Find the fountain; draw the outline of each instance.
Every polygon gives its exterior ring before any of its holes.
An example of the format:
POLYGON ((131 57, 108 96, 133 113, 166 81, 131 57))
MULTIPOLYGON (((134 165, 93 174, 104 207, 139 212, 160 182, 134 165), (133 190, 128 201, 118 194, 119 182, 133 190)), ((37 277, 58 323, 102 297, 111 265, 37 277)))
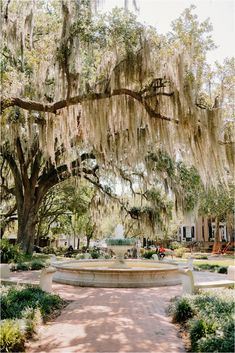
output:
POLYGON ((157 260, 130 259, 124 260, 124 255, 127 250, 133 246, 134 239, 128 239, 123 237, 124 231, 123 227, 120 223, 115 230, 115 237, 107 240, 108 247, 113 250, 116 255, 116 259, 114 263, 113 260, 73 260, 58 262, 56 262, 52 265, 56 268, 56 272, 53 277, 53 281, 55 282, 80 286, 93 287, 149 287, 168 286, 181 284, 181 276, 177 264, 167 263, 166 261, 160 262, 157 260))
POLYGON ((124 260, 124 256, 127 251, 131 247, 135 244, 135 240, 133 239, 128 238, 124 238, 124 229, 122 225, 118 224, 115 229, 115 237, 111 238, 106 241, 108 248, 112 250, 116 255, 116 261, 109 267, 112 268, 128 268, 128 266, 124 260))

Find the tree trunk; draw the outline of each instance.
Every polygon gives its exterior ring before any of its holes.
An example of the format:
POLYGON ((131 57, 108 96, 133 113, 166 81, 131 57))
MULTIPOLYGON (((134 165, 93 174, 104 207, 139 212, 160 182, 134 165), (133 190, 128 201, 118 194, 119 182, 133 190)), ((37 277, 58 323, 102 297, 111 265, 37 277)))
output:
POLYGON ((0 229, 0 239, 2 239, 6 229, 6 223, 5 222, 1 222, 0 229))
POLYGON ((86 250, 88 250, 90 245, 90 241, 92 237, 90 236, 86 236, 86 240, 87 242, 86 246, 86 250))
POLYGON ((32 254, 34 245, 35 237, 35 229, 37 221, 37 213, 33 204, 31 204, 29 209, 24 210, 24 212, 19 216, 18 225, 17 243, 19 243, 23 251, 27 254, 32 254))
POLYGON ((220 221, 218 217, 217 216, 215 220, 216 224, 215 234, 214 238, 213 253, 217 253, 221 251, 221 245, 219 233, 219 225, 220 221))

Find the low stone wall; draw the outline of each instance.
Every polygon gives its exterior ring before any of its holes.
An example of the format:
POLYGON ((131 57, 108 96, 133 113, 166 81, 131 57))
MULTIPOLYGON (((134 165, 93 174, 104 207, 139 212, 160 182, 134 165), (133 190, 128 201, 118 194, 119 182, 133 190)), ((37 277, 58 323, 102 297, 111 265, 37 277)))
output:
POLYGON ((54 282, 73 285, 91 287, 121 287, 125 288, 138 287, 149 287, 168 286, 181 284, 181 279, 178 268, 174 265, 164 264, 159 265, 155 261, 150 262, 146 261, 147 266, 142 268, 141 269, 141 264, 145 263, 144 261, 140 262, 136 261, 127 261, 132 267, 120 269, 110 268, 108 264, 104 267, 102 262, 96 261, 79 261, 63 264, 55 264, 56 272, 53 277, 54 282))

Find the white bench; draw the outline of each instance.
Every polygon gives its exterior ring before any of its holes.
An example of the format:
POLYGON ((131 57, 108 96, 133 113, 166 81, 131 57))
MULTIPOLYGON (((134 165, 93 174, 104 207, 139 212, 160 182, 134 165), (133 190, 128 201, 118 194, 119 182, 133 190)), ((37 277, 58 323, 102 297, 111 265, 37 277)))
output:
POLYGON ((228 271, 227 280, 212 281, 196 283, 194 281, 193 272, 189 269, 182 270, 180 271, 182 280, 183 290, 183 294, 193 294, 197 293, 200 289, 207 288, 225 287, 229 288, 233 288, 235 285, 235 266, 229 266, 228 271))
POLYGON ((2 279, 6 279, 10 277, 10 268, 9 264, 5 264, 3 263, 1 264, 0 265, 0 278, 2 279))
POLYGON ((40 276, 40 278, 39 287, 43 290, 50 293, 51 291, 52 293, 52 279, 53 275, 56 271, 56 269, 52 267, 50 267, 42 269, 40 276))

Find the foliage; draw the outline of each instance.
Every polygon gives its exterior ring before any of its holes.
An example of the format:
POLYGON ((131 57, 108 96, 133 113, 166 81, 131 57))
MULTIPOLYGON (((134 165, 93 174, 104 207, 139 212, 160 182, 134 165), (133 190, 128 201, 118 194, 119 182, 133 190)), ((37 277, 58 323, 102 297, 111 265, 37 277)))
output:
POLYGON ((187 297, 183 297, 177 301, 174 309, 173 318, 173 322, 181 323, 187 321, 188 319, 193 317, 194 313, 193 307, 187 297))
POLYGON ((233 337, 233 331, 230 331, 229 335, 226 340, 218 337, 203 337, 198 343, 198 351, 201 352, 226 352, 226 353, 235 351, 234 350, 234 341, 232 337, 233 337))
POLYGON ((179 242, 175 241, 173 242, 171 242, 169 246, 170 249, 173 250, 178 249, 184 246, 179 242))
POLYGON ((17 271, 26 271, 30 270, 30 263, 20 262, 16 264, 15 269, 17 271))
POLYGON ((89 208, 89 205, 93 196, 94 192, 93 188, 86 183, 80 181, 78 186, 78 182, 77 178, 73 178, 70 182, 66 181, 57 185, 50 190, 43 199, 42 204, 39 210, 39 221, 37 227, 37 238, 46 237, 51 233, 56 237, 57 234, 65 233, 67 234, 76 235, 78 231, 80 219, 79 218, 87 213, 89 208))
POLYGON ((142 255, 142 257, 147 259, 151 259, 154 254, 156 254, 156 251, 152 250, 146 250, 148 251, 144 251, 142 255))
POLYGON ((198 172, 194 166, 190 167, 189 167, 182 162, 178 162, 180 163, 177 163, 177 171, 180 189, 183 196, 183 208, 185 211, 189 211, 195 208, 195 207, 199 201, 200 197, 200 191, 202 187, 202 185, 200 177, 198 173, 198 172))
POLYGON ((207 255, 199 254, 195 254, 192 256, 196 259, 199 259, 204 260, 202 259, 207 260, 208 258, 208 256, 207 255))
POLYGON ((227 273, 228 266, 221 266, 217 264, 207 263, 203 263, 205 264, 198 264, 194 265, 194 270, 199 270, 197 271, 203 270, 213 272, 223 273, 227 273))
POLYGON ((96 249, 91 249, 93 250, 89 250, 91 251, 89 252, 91 256, 92 259, 98 259, 100 256, 100 252, 96 249))
POLYGON ((181 258, 182 258, 184 254, 188 251, 188 249, 183 247, 179 247, 181 248, 178 248, 174 250, 174 256, 181 258))
POLYGON ((33 334, 36 334, 39 326, 41 323, 41 314, 39 309, 37 308, 34 309, 30 307, 26 307, 26 308, 22 313, 22 317, 25 321, 25 332, 26 338, 29 338, 33 336, 33 334))
POLYGON ((154 234, 156 225, 161 229, 165 229, 165 224, 171 219, 172 215, 173 203, 167 195, 163 193, 159 185, 155 179, 155 185, 145 191, 144 196, 144 203, 140 197, 139 203, 142 205, 138 206, 136 204, 138 199, 134 199, 135 205, 129 208, 129 215, 134 219, 143 222, 145 226, 150 228, 154 234))
POLYGON ((21 318, 27 307, 34 309, 38 308, 39 309, 44 320, 55 310, 61 309, 65 302, 57 295, 50 294, 43 291, 39 288, 35 287, 17 288, 12 287, 6 292, 1 295, 1 315, 2 319, 10 319, 21 318))
POLYGON ((44 246, 42 250, 43 254, 50 254, 59 255, 64 253, 65 251, 65 249, 63 248, 58 248, 50 246, 46 246, 45 248, 44 246))
POLYGON ((81 253, 79 254, 78 254, 74 257, 78 260, 82 260, 85 259, 85 254, 81 253))
POLYGON ((209 321, 209 322, 202 318, 201 319, 193 321, 192 322, 190 326, 190 337, 193 351, 196 350, 197 347, 197 343, 201 338, 210 334, 215 334, 216 332, 216 327, 212 321, 209 321))
POLYGON ((42 261, 35 259, 36 260, 32 260, 30 268, 32 269, 30 270, 39 270, 45 267, 45 263, 42 262, 42 261))
POLYGON ((112 64, 113 54, 111 53, 116 52, 121 58, 125 55, 131 55, 137 51, 140 47, 140 40, 144 30, 143 25, 136 21, 136 16, 124 9, 114 8, 110 14, 105 14, 91 18, 87 16, 85 21, 83 15, 79 18, 83 20, 78 20, 74 25, 72 29, 72 34, 76 33, 79 37, 83 46, 83 50, 81 52, 81 57, 83 65, 83 69, 82 73, 84 78, 91 84, 96 80, 101 80, 105 77, 102 68, 105 70, 111 69, 103 64, 106 58, 101 55, 106 50, 107 57, 112 64), (92 46, 92 52, 87 46, 88 41, 92 46))
POLYGON ((6 239, 1 239, 0 242, 0 247, 1 263, 6 263, 15 262, 19 261, 22 257, 22 253, 20 249, 19 245, 16 245, 10 244, 8 240, 6 239))
POLYGON ((174 322, 186 322, 190 333, 192 348, 195 352, 232 352, 234 349, 234 339, 233 341, 234 325, 233 317, 234 311, 234 290, 222 289, 211 292, 202 292, 201 294, 190 296, 184 296, 176 301, 171 308, 174 322), (187 318, 187 308, 190 308, 191 315, 187 318))
POLYGON ((226 216, 231 213, 234 213, 235 209, 234 208, 234 186, 230 185, 229 187, 225 187, 221 185, 216 188, 211 188, 204 191, 204 194, 201 199, 199 213, 203 215, 218 217, 220 221, 226 220, 226 216))
POLYGON ((220 333, 220 337, 216 336, 214 336, 202 337, 198 342, 198 351, 201 352, 234 352, 234 329, 235 329, 233 320, 230 320, 229 322, 225 324, 221 332, 220 333))
POLYGON ((178 47, 183 45, 189 54, 192 59, 192 66, 189 75, 190 78, 194 77, 198 85, 198 89, 201 88, 203 78, 205 61, 206 61, 206 53, 216 47, 213 41, 211 33, 213 29, 209 19, 207 19, 203 22, 199 22, 198 16, 192 12, 196 9, 195 5, 191 5, 189 8, 185 9, 179 18, 172 22, 172 32, 169 33, 169 40, 174 46, 178 47))
POLYGON ((47 266, 48 261, 49 260, 41 255, 43 254, 40 254, 40 257, 36 258, 27 256, 23 256, 19 262, 17 263, 12 263, 10 267, 11 271, 22 271, 35 270, 39 270, 47 266), (24 261, 21 260, 26 260, 24 261))
POLYGON ((224 266, 220 266, 222 267, 219 267, 217 271, 218 273, 227 274, 228 271, 228 267, 224 266))
MULTIPOLYGON (((175 63, 174 59, 168 69, 167 60, 172 54, 164 56, 162 48, 167 42, 164 37, 160 43, 158 36, 136 21, 136 17, 126 11, 116 9, 109 15, 92 14, 91 1, 66 1, 62 2, 42 0, 31 4, 19 1, 3 3, 4 23, 4 50, 2 72, 6 110, 3 119, 7 131, 13 130, 16 138, 12 139, 12 133, 6 134, 6 143, 4 147, 4 157, 9 165, 14 178, 19 226, 18 231, 18 239, 26 253, 32 251, 40 204, 50 188, 73 175, 85 176, 92 184, 99 185, 98 167, 92 156, 92 163, 85 164, 81 157, 85 149, 95 151, 98 162, 103 166, 103 158, 112 156, 108 163, 112 164, 112 170, 119 156, 126 162, 127 152, 126 143, 135 139, 141 151, 140 135, 155 136, 163 146, 168 139, 167 126, 156 123, 153 131, 152 121, 172 120, 162 116, 161 104, 165 115, 172 114, 172 110, 163 103, 169 94, 164 91, 156 92, 158 85, 150 85, 150 91, 144 86, 158 74, 157 67, 166 67, 173 93, 174 111, 186 125, 185 133, 191 130, 194 140, 200 135, 194 123, 194 116, 201 114, 194 108, 195 92, 183 83, 179 85, 170 74, 175 63), (26 99, 31 108, 29 100, 42 102, 25 114, 21 108, 9 107, 15 102, 11 98, 26 99), (136 107, 135 100, 142 105, 148 116, 146 122, 144 113, 140 119, 135 119, 129 124, 125 116, 136 107), (56 109, 45 115, 46 109, 36 110, 45 104, 61 100, 66 101, 67 109, 56 109), (82 112, 75 111, 79 105, 69 106, 71 96, 80 94, 86 101, 81 100, 82 112), (95 107, 96 118, 90 133, 84 131, 89 124, 90 106, 95 107), (124 86, 125 94, 112 94, 124 86), (33 28, 28 23, 30 15, 34 15, 33 28), (112 108, 104 112, 105 108, 111 101, 112 108), (123 119, 114 123, 120 112, 123 119), (101 93, 107 99, 97 100, 101 93), (188 110, 188 104, 191 94, 193 98, 188 110), (149 119, 153 112, 157 119, 149 119), (131 97, 126 94, 128 90, 133 92, 131 97), (141 121, 137 126, 133 125, 137 120, 141 121), (149 50, 150 44, 154 43, 154 47, 149 50), (113 121, 112 112, 116 113, 113 121), (25 202, 25 197, 32 202, 25 202), (183 98, 177 99, 179 93, 183 98), (155 60, 151 61, 150 53, 155 60), (185 112, 181 110, 185 106, 185 112)), ((196 83, 196 94, 202 86, 203 68, 206 52, 214 47, 210 36, 211 26, 209 21, 199 22, 192 8, 185 10, 180 18, 173 23, 173 32, 169 37, 167 51, 181 53, 177 49, 183 44, 190 57, 187 77, 196 83)), ((199 181, 192 167, 187 174, 187 168, 178 165, 174 171, 174 163, 162 151, 156 161, 156 172, 162 175, 167 189, 169 180, 174 181, 169 185, 181 200, 185 210, 192 210, 198 202, 198 191, 199 181)), ((139 216, 154 229, 155 224, 162 226, 164 220, 171 218, 173 204, 157 190, 154 182, 152 188, 142 195, 148 202, 132 213, 139 221, 139 216)), ((67 215, 60 208, 60 202, 51 203, 59 207, 45 217, 43 222, 38 225, 38 238, 51 230, 56 235, 61 229, 72 230, 75 235, 81 220, 76 213, 67 215)), ((87 244, 95 231, 95 225, 89 214, 86 230, 87 244)), ((195 144, 187 134, 187 147, 195 144)), ((186 135, 176 133, 174 137, 186 135)), ((229 79, 229 83, 230 91, 232 86, 229 79)), ((199 143, 197 151, 202 147, 199 143)), ((182 71, 182 81, 185 76, 182 71)), ((173 133, 173 124, 170 128, 173 133)))
POLYGON ((175 164, 174 162, 167 152, 162 149, 160 149, 156 152, 158 153, 151 152, 150 151, 146 157, 147 166, 149 163, 149 167, 154 161, 154 168, 159 174, 162 173, 166 174, 170 177, 174 176, 175 172, 175 164))
POLYGON ((0 327, 0 351, 3 352, 21 352, 25 351, 24 347, 25 339, 24 335, 21 331, 18 323, 13 320, 5 320, 1 322, 0 327))
MULTIPOLYGON (((185 211, 193 210, 198 203, 200 198, 200 192, 202 188, 202 182, 198 172, 194 166, 190 166, 181 160, 177 162, 171 158, 167 152, 163 150, 159 150, 156 152, 152 152, 148 154, 146 158, 147 164, 148 169, 152 168, 156 172, 159 178, 163 178, 166 190, 171 189, 174 193, 176 197, 176 201, 178 202, 180 207, 185 211)), ((155 194, 156 203, 159 201, 155 194)), ((162 203, 160 207, 163 207, 162 203)))

